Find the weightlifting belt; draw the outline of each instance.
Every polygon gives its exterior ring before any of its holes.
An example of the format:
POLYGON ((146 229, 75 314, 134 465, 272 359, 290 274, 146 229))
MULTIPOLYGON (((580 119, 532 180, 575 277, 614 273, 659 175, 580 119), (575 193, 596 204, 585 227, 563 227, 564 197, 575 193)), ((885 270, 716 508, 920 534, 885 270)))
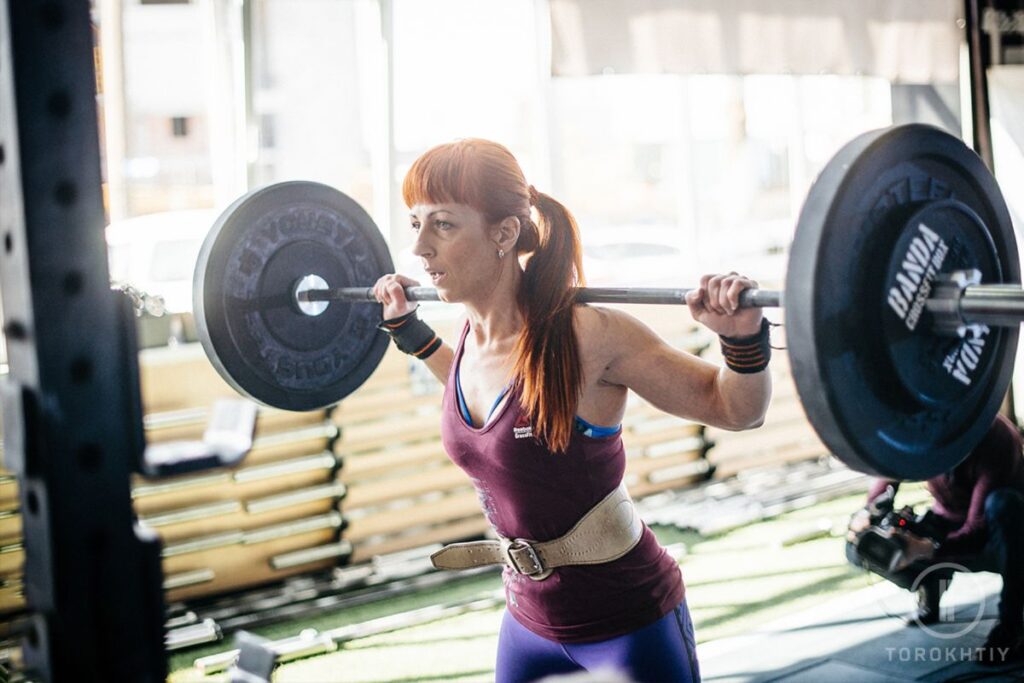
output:
POLYGON ((504 564, 536 581, 546 579, 556 567, 571 565, 585 565, 606 563, 622 557, 637 545, 643 533, 643 523, 636 511, 625 485, 622 484, 585 514, 573 528, 561 537, 543 542, 526 539, 510 539, 499 536, 498 540, 490 540, 450 544, 430 556, 434 567, 441 569, 466 569, 485 565, 504 564))

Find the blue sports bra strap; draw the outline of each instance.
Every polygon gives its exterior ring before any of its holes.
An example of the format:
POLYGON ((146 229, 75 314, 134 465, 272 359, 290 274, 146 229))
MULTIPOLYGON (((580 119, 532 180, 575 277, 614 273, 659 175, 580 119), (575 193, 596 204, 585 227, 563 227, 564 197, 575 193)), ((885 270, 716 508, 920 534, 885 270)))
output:
POLYGON ((574 421, 576 430, 586 436, 599 438, 613 435, 620 431, 621 424, 614 426, 605 426, 595 425, 576 415, 574 421))

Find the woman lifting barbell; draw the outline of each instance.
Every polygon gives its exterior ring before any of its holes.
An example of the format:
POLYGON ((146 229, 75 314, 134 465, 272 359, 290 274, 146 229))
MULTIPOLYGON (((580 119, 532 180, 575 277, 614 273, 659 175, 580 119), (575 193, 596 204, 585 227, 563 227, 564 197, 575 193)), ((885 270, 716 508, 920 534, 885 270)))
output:
POLYGON ((622 483, 626 463, 620 426, 629 388, 664 412, 735 431, 760 426, 770 399, 768 325, 758 308, 739 308, 739 293, 757 283, 737 274, 705 276, 685 300, 694 318, 722 337, 724 369, 668 345, 637 319, 620 311, 574 303, 573 287, 583 282, 580 239, 573 216, 562 204, 528 184, 517 161, 505 147, 485 140, 468 139, 432 148, 413 163, 402 189, 415 237, 413 248, 444 301, 463 303, 467 319, 455 349, 444 343, 417 316, 402 287, 419 284, 404 275, 386 274, 373 287, 383 307, 384 327, 403 351, 419 357, 445 386, 441 430, 447 455, 471 477, 484 511, 501 540, 454 544, 434 554, 437 567, 454 568, 503 563, 507 605, 500 630, 496 671, 497 681, 526 681, 555 673, 614 666, 638 681, 699 681, 694 637, 679 567, 639 519, 622 483))

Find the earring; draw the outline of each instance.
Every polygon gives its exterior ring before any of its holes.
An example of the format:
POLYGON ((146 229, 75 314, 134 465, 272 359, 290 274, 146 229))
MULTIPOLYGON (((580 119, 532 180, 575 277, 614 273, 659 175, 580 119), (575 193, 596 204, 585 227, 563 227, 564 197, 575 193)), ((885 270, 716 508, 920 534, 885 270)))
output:
POLYGON ((499 249, 498 252, 498 258, 501 259, 502 259, 505 253, 503 249, 499 249))

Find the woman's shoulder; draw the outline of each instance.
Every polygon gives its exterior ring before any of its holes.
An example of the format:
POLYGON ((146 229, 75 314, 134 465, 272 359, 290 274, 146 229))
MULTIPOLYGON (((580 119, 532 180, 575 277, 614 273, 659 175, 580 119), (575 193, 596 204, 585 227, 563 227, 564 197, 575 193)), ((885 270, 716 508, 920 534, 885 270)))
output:
POLYGON ((581 340, 606 333, 614 326, 616 311, 607 308, 585 304, 579 304, 574 307, 574 327, 577 337, 581 340))
POLYGON ((604 354, 615 353, 617 349, 630 346, 650 331, 636 318, 624 311, 616 309, 590 305, 577 305, 574 310, 574 326, 579 347, 584 356, 589 356, 593 353, 604 354))
POLYGON ((574 323, 577 334, 595 337, 610 341, 607 337, 611 335, 617 337, 650 331, 639 319, 622 310, 586 304, 576 305, 574 312, 574 323))

